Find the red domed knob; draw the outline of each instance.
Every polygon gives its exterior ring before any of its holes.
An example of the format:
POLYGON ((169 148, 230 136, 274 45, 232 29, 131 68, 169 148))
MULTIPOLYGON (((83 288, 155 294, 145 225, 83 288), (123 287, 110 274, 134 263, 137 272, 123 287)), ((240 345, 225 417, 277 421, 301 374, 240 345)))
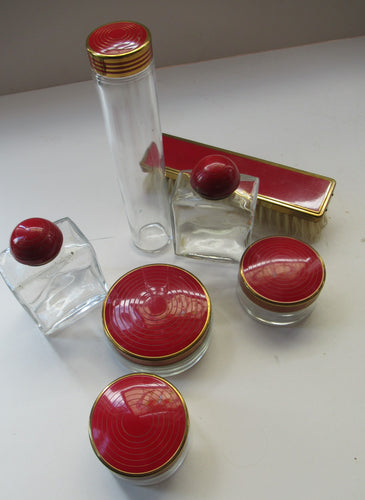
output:
POLYGON ((208 155, 200 160, 193 169, 191 174, 190 183, 193 189, 203 197, 216 200, 225 198, 234 192, 238 187, 240 180, 240 173, 235 163, 227 157, 220 155, 208 155))
POLYGON ((13 256, 17 261, 23 264, 33 266, 37 266, 45 264, 53 260, 58 254, 61 248, 63 241, 63 236, 61 230, 54 223, 42 218, 31 218, 23 221, 16 226, 11 235, 10 242, 10 249, 13 256))

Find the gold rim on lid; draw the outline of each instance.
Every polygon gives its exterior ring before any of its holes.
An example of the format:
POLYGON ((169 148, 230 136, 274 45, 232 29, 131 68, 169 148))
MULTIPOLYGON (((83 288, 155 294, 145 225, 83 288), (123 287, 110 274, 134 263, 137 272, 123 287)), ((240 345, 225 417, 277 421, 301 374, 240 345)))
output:
POLYGON ((127 21, 120 21, 104 25, 96 29, 88 36, 86 45, 91 67, 97 74, 112 78, 117 78, 129 76, 139 73, 149 66, 153 58, 151 36, 150 31, 143 25, 135 22, 127 21))

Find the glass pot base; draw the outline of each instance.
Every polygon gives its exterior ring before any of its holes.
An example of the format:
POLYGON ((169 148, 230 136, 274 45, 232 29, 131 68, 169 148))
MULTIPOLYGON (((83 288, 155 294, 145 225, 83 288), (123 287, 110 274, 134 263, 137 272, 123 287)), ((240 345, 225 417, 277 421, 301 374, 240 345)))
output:
POLYGON ((268 310, 256 304, 249 299, 242 290, 239 285, 237 288, 237 295, 241 304, 245 310, 252 318, 261 323, 274 326, 288 326, 296 324, 308 317, 314 309, 315 304, 313 303, 303 309, 297 311, 287 312, 288 313, 268 310))
POLYGON ((121 360, 124 366, 133 372, 138 372, 142 371, 155 374, 164 377, 177 375, 193 367, 205 354, 209 346, 211 335, 210 330, 206 332, 203 342, 188 356, 176 362, 168 364, 153 364, 147 365, 143 363, 139 363, 132 361, 124 356, 120 351, 116 351, 121 355, 121 360))
POLYGON ((160 483, 166 480, 172 476, 180 467, 184 461, 188 452, 189 446, 189 436, 175 461, 166 470, 150 475, 143 476, 137 477, 132 477, 125 475, 112 471, 113 475, 121 481, 121 484, 126 482, 132 484, 136 486, 146 486, 155 485, 160 483))

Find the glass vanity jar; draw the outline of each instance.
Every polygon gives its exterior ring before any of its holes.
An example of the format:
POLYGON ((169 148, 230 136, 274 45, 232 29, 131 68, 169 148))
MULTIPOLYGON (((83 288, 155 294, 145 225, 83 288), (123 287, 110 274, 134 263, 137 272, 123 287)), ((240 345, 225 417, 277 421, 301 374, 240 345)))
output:
POLYGON ((208 155, 200 160, 193 170, 181 171, 177 178, 171 200, 175 253, 182 256, 209 259, 227 262, 238 262, 250 241, 254 220, 259 182, 258 178, 239 173, 237 166, 228 158, 221 155, 208 155))
POLYGON ((72 220, 66 217, 53 223, 43 218, 31 218, 23 221, 14 228, 10 240, 10 246, 0 254, 0 272, 5 282, 19 302, 30 315, 44 334, 50 334, 78 319, 81 314, 88 311, 103 300, 107 291, 107 286, 99 266, 94 249, 88 240, 72 220))
POLYGON ((189 417, 185 401, 177 389, 167 381, 155 375, 144 373, 128 374, 116 380, 106 387, 98 396, 91 410, 89 422, 89 435, 92 448, 102 463, 119 477, 138 485, 148 485, 160 482, 171 476, 181 465, 186 455, 189 430, 189 417))
POLYGON ((99 27, 90 34, 87 40, 87 50, 90 64, 102 107, 107 134, 116 169, 121 193, 133 243, 141 250, 147 252, 158 252, 171 243, 171 227, 166 179, 164 173, 164 161, 163 152, 151 34, 147 27, 135 22, 127 21, 117 21, 99 27))
POLYGON ((314 249, 300 240, 288 237, 274 236, 259 240, 251 244, 241 258, 237 291, 240 302, 249 315, 258 321, 266 324, 282 326, 295 324, 304 319, 311 313, 324 284, 326 274, 324 262, 314 249))
POLYGON ((111 288, 105 299, 103 307, 103 321, 105 333, 111 344, 121 356, 123 363, 134 372, 142 370, 163 375, 175 375, 188 369, 200 360, 207 350, 210 338, 211 301, 205 288, 197 278, 182 268, 165 264, 154 264, 139 267, 122 276, 111 288))

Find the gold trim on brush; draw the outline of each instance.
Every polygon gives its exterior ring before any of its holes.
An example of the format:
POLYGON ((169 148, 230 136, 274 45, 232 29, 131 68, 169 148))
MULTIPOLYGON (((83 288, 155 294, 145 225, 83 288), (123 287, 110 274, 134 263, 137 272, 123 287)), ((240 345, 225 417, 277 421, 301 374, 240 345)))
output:
MULTIPOLYGON (((199 142, 164 133, 164 136, 169 137, 189 143, 198 145, 219 152, 229 154, 233 154, 240 157, 261 162, 273 166, 292 171, 309 176, 325 180, 329 182, 329 186, 324 199, 318 211, 311 210, 296 204, 286 203, 280 200, 262 195, 259 192, 257 199, 258 204, 285 214, 296 214, 308 218, 313 222, 317 222, 324 214, 327 209, 328 204, 337 182, 334 179, 321 175, 273 162, 264 160, 260 158, 235 152, 230 150, 209 145, 199 142)), ((171 166, 165 165, 165 176, 175 181, 180 171, 175 169, 171 166)))

